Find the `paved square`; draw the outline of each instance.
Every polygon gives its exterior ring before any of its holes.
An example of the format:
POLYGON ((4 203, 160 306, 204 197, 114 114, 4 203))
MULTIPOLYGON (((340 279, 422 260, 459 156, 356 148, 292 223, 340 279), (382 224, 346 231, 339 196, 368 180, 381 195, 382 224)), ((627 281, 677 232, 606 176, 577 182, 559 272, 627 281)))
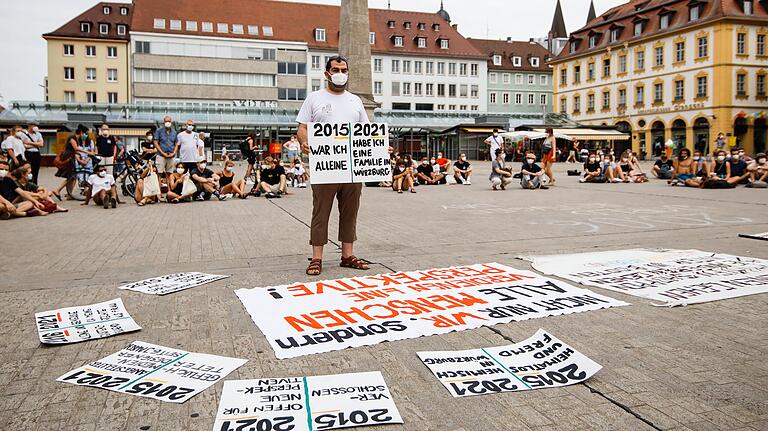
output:
MULTIPOLYGON (((374 428, 384 430, 561 430, 597 429, 768 430, 768 295, 758 295, 671 309, 651 306, 649 301, 599 289, 595 292, 630 302, 630 306, 502 325, 279 361, 233 292, 237 288, 275 285, 305 280, 312 190, 295 188, 293 195, 277 200, 255 199, 138 207, 131 203, 112 211, 65 201, 70 213, 2 223, 3 267, 0 273, 0 322, 5 340, 0 365, 0 429, 103 430, 211 430, 222 386, 221 382, 180 406, 56 382, 55 378, 91 360, 106 356, 136 340, 192 351, 249 359, 230 379, 382 371, 406 424, 374 428), (603 366, 603 370, 583 384, 563 388, 454 399, 419 361, 415 351, 467 349, 506 344, 528 338, 541 326, 603 366), (49 347, 38 343, 33 312, 104 301, 120 296, 142 331, 71 345, 49 347), (116 290, 123 283, 185 270, 232 275, 227 279, 163 297, 116 290)), ((692 248, 768 259, 768 242, 738 238, 739 233, 768 232, 768 190, 703 190, 671 187, 656 179, 647 184, 582 184, 563 174, 570 166, 560 164, 558 186, 546 191, 511 190, 494 192, 487 185, 488 164, 476 163, 473 186, 418 187, 418 193, 399 195, 385 189, 365 188, 359 221, 356 254, 373 262, 371 273, 410 270, 494 261, 522 269, 531 269, 515 255, 567 253, 640 247, 692 248)), ((326 251, 324 279, 360 274, 338 267, 339 252, 330 245, 326 251)), ((43 170, 43 186, 55 185, 51 169, 43 170)), ((335 214, 331 237, 335 239, 335 214)))

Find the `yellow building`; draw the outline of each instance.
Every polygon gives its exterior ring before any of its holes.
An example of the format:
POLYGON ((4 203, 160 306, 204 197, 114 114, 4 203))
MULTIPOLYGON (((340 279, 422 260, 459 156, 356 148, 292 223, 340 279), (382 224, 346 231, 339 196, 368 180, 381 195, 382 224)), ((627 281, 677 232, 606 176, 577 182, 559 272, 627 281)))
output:
POLYGON ((750 153, 766 151, 766 117, 754 114, 768 109, 766 86, 768 66, 768 2, 755 0, 634 0, 611 9, 587 23, 585 27, 573 33, 560 55, 553 60, 555 111, 568 114, 579 123, 598 125, 615 125, 621 130, 632 134, 632 150, 650 155, 659 153, 664 143, 671 139, 677 148, 686 147, 711 153, 718 132, 724 132, 730 146, 740 146, 750 153))
POLYGON ((43 35, 47 42, 48 53, 47 100, 59 102, 88 103, 128 103, 131 97, 130 90, 130 81, 129 28, 133 4, 101 2, 54 31, 43 35))

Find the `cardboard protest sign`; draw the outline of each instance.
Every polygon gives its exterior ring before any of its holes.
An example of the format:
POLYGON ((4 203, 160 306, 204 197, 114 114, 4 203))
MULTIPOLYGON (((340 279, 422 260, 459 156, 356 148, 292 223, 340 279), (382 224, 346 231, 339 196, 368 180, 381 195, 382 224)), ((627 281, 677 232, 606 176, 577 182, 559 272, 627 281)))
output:
POLYGON ((535 269, 546 274, 554 275, 589 286, 594 286, 662 302, 666 305, 673 306, 698 303, 768 292, 768 260, 705 252, 697 250, 666 250, 632 249, 567 255, 534 256, 529 258, 535 269))
POLYGON ((585 381, 600 370, 601 366, 552 335, 540 328, 535 335, 522 342, 506 346, 458 351, 444 351, 418 352, 417 354, 422 361, 454 397, 462 397, 504 392, 522 391, 570 385, 585 381))
POLYGON ((282 430, 305 431, 338 429, 371 425, 402 424, 402 420, 380 371, 348 374, 286 378, 273 378, 246 380, 233 380, 225 382, 213 431, 260 430, 282 430))
POLYGON ((196 272, 186 272, 184 273, 176 273, 144 280, 137 282, 131 283, 118 287, 120 289, 136 291, 149 294, 164 295, 176 292, 219 280, 229 277, 222 275, 215 275, 196 272))
POLYGON ((309 123, 308 128, 308 143, 310 148, 309 163, 313 184, 334 184, 390 181, 392 173, 389 152, 389 134, 387 124, 383 123, 309 123))
POLYGON ((543 277, 530 271, 518 270, 496 263, 488 263, 448 268, 394 273, 303 283, 266 288, 240 289, 235 291, 254 321, 268 340, 278 358, 287 358, 417 337, 530 319, 588 311, 629 304, 559 281, 543 277))
POLYGON ((182 403, 201 392, 244 364, 247 360, 185 351, 138 341, 135 341, 123 349, 102 359, 89 363, 58 378, 57 381, 78 385, 105 389, 116 392, 151 398, 173 403, 182 403))
POLYGON ((40 342, 47 344, 64 344, 73 343, 112 336, 122 333, 140 330, 141 328, 128 313, 123 304, 121 298, 117 298, 110 301, 89 305, 64 308, 36 313, 35 318, 40 342))
POLYGON ((739 234, 739 237, 751 239, 764 240, 768 241, 768 232, 763 232, 765 233, 751 234, 739 234))

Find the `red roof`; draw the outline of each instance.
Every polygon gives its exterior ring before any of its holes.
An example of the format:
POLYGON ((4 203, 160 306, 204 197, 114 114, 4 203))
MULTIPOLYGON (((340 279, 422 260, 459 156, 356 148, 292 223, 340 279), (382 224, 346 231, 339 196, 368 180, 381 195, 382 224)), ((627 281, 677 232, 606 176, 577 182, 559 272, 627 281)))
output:
MULTIPOLYGON (((186 0, 182 9, 177 0, 134 0, 134 11, 131 25, 132 31, 168 34, 181 34, 214 37, 302 42, 308 43, 310 48, 333 51, 338 50, 340 6, 267 0, 186 0), (314 29, 325 29, 326 41, 315 41, 314 29), (169 20, 182 20, 182 30, 169 30, 169 20), (154 18, 166 19, 166 29, 154 29, 154 18), (214 32, 203 32, 201 22, 213 22, 214 32), (217 23, 228 24, 229 33, 216 33, 217 23), (186 31, 186 20, 198 22, 196 31, 186 31), (232 34, 232 24, 241 24, 245 34, 232 34), (248 35, 248 25, 259 25, 259 35, 248 35), (263 26, 272 27, 272 36, 263 36, 263 26), (297 11, 302 16, 312 19, 297 19, 297 11)), ((486 57, 446 21, 436 13, 428 13, 375 9, 369 9, 370 29, 376 33, 376 42, 371 48, 374 53, 397 53, 432 56, 486 57), (403 36, 404 47, 394 47, 393 36, 403 36), (449 39, 449 49, 440 49, 439 38, 449 39), (418 48, 418 37, 426 37, 426 48, 418 48), (395 21, 395 28, 389 28, 389 21, 395 21), (434 24, 439 25, 439 32, 433 29, 434 24), (410 28, 405 28, 405 22, 411 22, 410 28), (424 30, 419 29, 420 22, 424 24, 424 30)))
POLYGON ((131 17, 133 6, 129 3, 100 2, 91 8, 82 13, 54 31, 43 35, 44 38, 49 37, 84 38, 93 39, 118 40, 128 40, 129 36, 131 17), (91 24, 90 32, 86 33, 81 31, 81 23, 86 22, 91 24), (103 23, 109 24, 109 28, 106 34, 101 33, 98 25, 103 23), (117 30, 117 25, 125 25, 125 35, 118 35, 117 30), (110 14, 104 14, 104 7, 110 7, 110 14), (127 8, 127 15, 121 15, 121 8, 127 8))
POLYGON ((484 53, 488 59, 488 70, 521 71, 552 72, 547 62, 551 54, 548 50, 538 43, 526 41, 515 41, 493 40, 475 39, 469 38, 468 40, 479 50, 484 53), (533 67, 528 59, 532 57, 539 57, 539 67, 533 67), (495 65, 492 58, 496 55, 502 55, 502 65, 495 65), (514 66, 512 59, 515 56, 521 57, 521 67, 514 66))
POLYGON ((610 9, 590 22, 584 27, 572 33, 570 40, 555 60, 559 61, 601 50, 609 46, 618 46, 625 42, 680 30, 687 27, 724 18, 739 18, 765 24, 768 19, 768 0, 756 0, 752 2, 753 8, 753 15, 746 15, 742 8, 742 0, 632 0, 626 3, 610 9), (698 20, 689 21, 689 7, 698 4, 702 8, 698 20), (634 36, 634 23, 639 18, 646 19, 643 32, 640 36, 634 36), (616 42, 610 42, 610 31, 612 27, 624 27, 616 42), (660 30, 660 21, 663 14, 670 14, 669 27, 660 30), (594 48, 589 48, 588 40, 590 34, 598 34, 599 40, 594 48), (578 43, 576 51, 571 53, 572 43, 578 43))

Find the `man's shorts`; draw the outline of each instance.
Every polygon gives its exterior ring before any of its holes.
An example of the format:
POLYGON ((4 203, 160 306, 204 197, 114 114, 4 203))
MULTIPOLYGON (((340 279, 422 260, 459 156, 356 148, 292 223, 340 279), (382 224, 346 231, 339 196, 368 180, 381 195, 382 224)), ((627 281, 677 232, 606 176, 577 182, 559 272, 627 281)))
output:
POLYGON ((278 193, 280 190, 280 184, 278 183, 279 184, 269 185, 268 185, 272 193, 278 193))
POLYGON ((156 165, 158 173, 171 173, 175 172, 175 158, 171 157, 170 158, 162 157, 156 157, 156 165))

